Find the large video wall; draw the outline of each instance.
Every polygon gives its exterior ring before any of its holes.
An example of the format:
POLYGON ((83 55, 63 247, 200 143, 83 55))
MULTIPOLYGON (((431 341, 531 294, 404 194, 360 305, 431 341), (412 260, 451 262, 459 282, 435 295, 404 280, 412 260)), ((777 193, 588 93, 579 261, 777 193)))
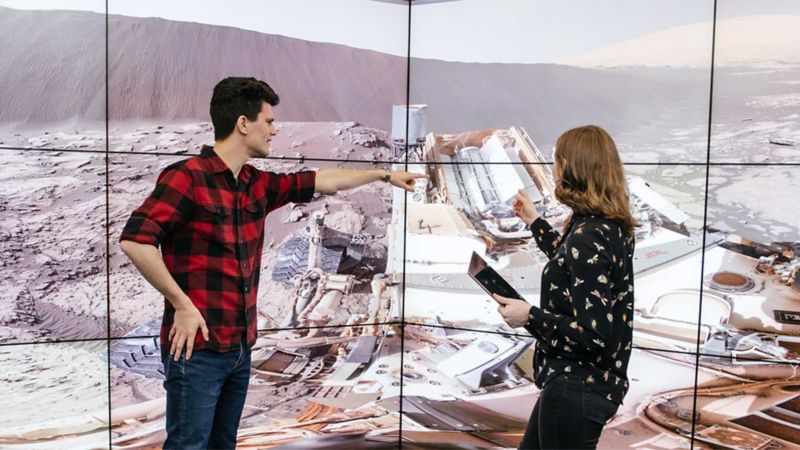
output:
POLYGON ((330 167, 403 169, 430 175, 411 194, 381 182, 283 207, 267 217, 251 381, 238 438, 239 448, 516 448, 539 392, 532 375, 533 337, 504 323, 493 301, 465 274, 472 251, 479 252, 532 303, 537 305, 545 257, 510 210, 512 195, 522 188, 538 201, 546 219, 558 229, 571 213, 552 196, 552 148, 561 131, 587 123, 602 126, 614 137, 625 165, 633 212, 642 225, 636 230, 634 339, 629 371, 630 391, 600 439, 600 449, 800 448, 800 170, 800 4, 790 0, 554 1, 538 0, 287 0, 231 2, 82 1, 67 6, 58 2, 0 0, 0 349, 0 448, 158 448, 164 438, 165 402, 158 336, 164 299, 145 281, 119 249, 118 239, 129 214, 150 194, 159 171, 214 142, 208 109, 212 87, 225 76, 253 76, 268 82, 280 96, 272 156, 250 164, 277 173, 330 167))

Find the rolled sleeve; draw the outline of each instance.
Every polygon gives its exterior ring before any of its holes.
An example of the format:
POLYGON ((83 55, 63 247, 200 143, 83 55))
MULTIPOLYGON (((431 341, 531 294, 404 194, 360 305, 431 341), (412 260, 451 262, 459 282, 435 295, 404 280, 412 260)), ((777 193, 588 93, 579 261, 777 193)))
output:
POLYGON ((266 179, 267 199, 269 211, 276 209, 290 202, 299 203, 305 203, 311 201, 315 192, 315 187, 316 171, 302 171, 290 174, 278 174, 270 172, 261 172, 266 179))
POLYGON ((164 170, 158 177, 155 188, 148 198, 131 215, 121 233, 120 241, 128 240, 144 244, 149 244, 158 247, 166 234, 187 221, 192 212, 194 203, 193 199, 191 174, 180 167, 172 167, 164 170))

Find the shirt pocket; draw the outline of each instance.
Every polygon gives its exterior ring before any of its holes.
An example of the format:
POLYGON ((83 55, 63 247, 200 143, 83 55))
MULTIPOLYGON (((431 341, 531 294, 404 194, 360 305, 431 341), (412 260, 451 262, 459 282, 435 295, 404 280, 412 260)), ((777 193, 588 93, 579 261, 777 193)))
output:
POLYGON ((264 205, 257 201, 246 204, 243 208, 241 219, 242 231, 243 232, 241 238, 248 243, 253 243, 257 241, 263 231, 266 215, 266 211, 264 205))
POLYGON ((199 208, 199 212, 195 226, 198 237, 222 244, 232 244, 235 240, 235 234, 232 208, 216 203, 202 203, 199 208))
POLYGON ((246 214, 246 220, 250 221, 254 220, 258 220, 262 219, 265 215, 265 209, 259 202, 255 201, 245 205, 244 209, 246 214))

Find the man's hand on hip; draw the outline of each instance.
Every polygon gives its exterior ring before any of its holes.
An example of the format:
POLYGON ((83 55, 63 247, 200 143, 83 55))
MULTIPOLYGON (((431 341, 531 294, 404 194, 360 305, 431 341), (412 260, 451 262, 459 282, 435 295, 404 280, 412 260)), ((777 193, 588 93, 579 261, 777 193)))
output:
POLYGON ((171 343, 170 354, 177 362, 185 346, 186 354, 185 359, 189 360, 191 357, 198 328, 201 330, 204 340, 209 341, 209 332, 204 319, 200 312, 193 304, 189 303, 188 305, 175 311, 173 324, 169 334, 169 340, 171 343))

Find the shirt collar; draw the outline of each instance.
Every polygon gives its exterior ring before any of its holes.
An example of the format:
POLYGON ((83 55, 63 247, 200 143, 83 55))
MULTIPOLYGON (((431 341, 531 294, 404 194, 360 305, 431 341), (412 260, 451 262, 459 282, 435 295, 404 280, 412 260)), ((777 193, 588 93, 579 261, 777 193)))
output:
POLYGON ((203 145, 201 149, 200 155, 207 163, 209 170, 213 173, 220 173, 225 171, 229 169, 223 160, 217 155, 212 146, 203 145))
MULTIPOLYGON (((202 158, 207 162, 207 167, 211 173, 223 173, 230 170, 226 163, 217 155, 213 146, 203 145, 201 149, 200 156, 202 158)), ((239 179, 247 184, 250 179, 250 170, 251 166, 247 164, 244 164, 239 175, 239 179)))

